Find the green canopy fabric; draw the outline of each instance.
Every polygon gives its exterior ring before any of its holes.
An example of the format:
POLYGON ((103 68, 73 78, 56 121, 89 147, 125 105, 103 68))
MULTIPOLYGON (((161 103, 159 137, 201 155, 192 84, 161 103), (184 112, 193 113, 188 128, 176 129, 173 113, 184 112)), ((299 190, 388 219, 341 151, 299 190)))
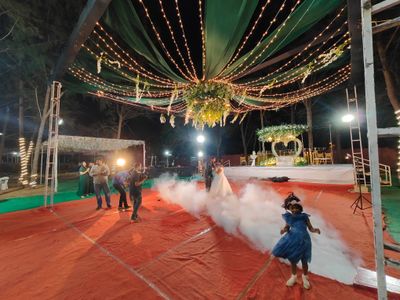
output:
POLYGON ((153 67, 168 77, 178 82, 188 82, 186 80, 174 72, 169 66, 147 33, 134 7, 130 1, 122 0, 113 0, 103 20, 110 28, 117 28, 118 33, 131 48, 136 52, 144 56, 153 67))
MULTIPOLYGON (((157 0, 153 2, 126 0, 114 0, 82 50, 66 79, 65 85, 78 92, 87 92, 118 101, 150 107, 156 106, 169 114, 170 108, 179 107, 175 112, 183 113, 187 106, 183 105, 185 92, 190 86, 198 84, 203 80, 210 82, 221 81, 232 87, 235 93, 230 102, 235 101, 236 112, 244 112, 254 109, 273 109, 272 101, 281 108, 282 102, 294 104, 296 100, 285 97, 270 97, 268 89, 274 89, 272 94, 283 95, 291 88, 308 86, 304 82, 308 77, 310 72, 320 74, 320 78, 328 77, 348 63, 348 50, 327 63, 317 59, 337 47, 343 45, 348 38, 346 31, 336 39, 330 38, 325 46, 313 54, 314 48, 307 48, 299 63, 285 65, 284 61, 246 76, 246 71, 279 54, 284 49, 289 49, 291 44, 297 47, 299 39, 310 41, 326 27, 315 27, 327 18, 336 24, 330 28, 331 32, 343 26, 345 0, 309 0, 295 1, 281 10, 283 3, 251 0, 228 0, 222 1, 212 0, 196 1, 192 0, 163 2, 163 12, 157 0), (266 33, 259 43, 252 41, 254 46, 248 44, 239 52, 240 47, 262 13, 274 19, 257 23, 258 34, 266 33), (192 40, 200 33, 200 22, 204 23, 205 55, 205 64, 202 66, 202 40, 192 40), (187 66, 191 58, 195 60, 191 67, 197 69, 190 75, 187 66), (190 9, 192 18, 180 18, 180 14, 186 14, 190 9), (272 32, 267 31, 271 23, 279 20, 280 24, 274 24, 272 32), (178 57, 179 53, 186 51, 189 46, 191 53, 178 57), (106 52, 106 61, 98 62, 102 54, 106 52), (172 44, 171 40, 173 36, 181 40, 172 44), (198 17, 200 11, 205 11, 201 21, 198 17), (170 14, 167 20, 158 16, 170 14), (304 39, 304 35, 310 32, 311 36, 304 39), (252 90, 252 97, 247 93, 247 89, 252 90), (109 62, 121 63, 117 67, 109 62), (182 28, 188 38, 182 36, 182 28), (170 29, 177 31, 171 35, 170 29), (114 49, 110 50, 109 43, 114 49), (264 77, 257 77, 260 73, 264 77)), ((315 96, 311 91, 300 100, 315 96)), ((327 83, 334 86, 336 78, 327 83)))
POLYGON ((206 1, 205 18, 205 31, 206 53, 206 69, 205 79, 213 79, 227 65, 235 51, 242 37, 248 26, 258 2, 253 0, 230 0, 228 1, 206 1))
POLYGON ((319 21, 324 18, 341 4, 344 0, 305 0, 298 9, 295 10, 282 25, 277 28, 269 35, 257 46, 248 53, 244 55, 223 72, 223 75, 228 75, 241 70, 246 66, 253 66, 262 62, 297 38, 304 33, 319 21))

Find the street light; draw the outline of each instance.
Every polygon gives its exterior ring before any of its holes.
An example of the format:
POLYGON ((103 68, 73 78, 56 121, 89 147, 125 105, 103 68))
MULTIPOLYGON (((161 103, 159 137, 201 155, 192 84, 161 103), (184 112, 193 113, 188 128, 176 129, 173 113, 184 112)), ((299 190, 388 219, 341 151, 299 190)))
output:
POLYGON ((168 168, 169 164, 169 156, 171 156, 171 154, 169 150, 166 150, 164 153, 165 157, 166 155, 167 161, 166 165, 168 168))
POLYGON ((350 123, 355 119, 354 115, 350 114, 347 114, 343 116, 341 120, 342 120, 342 122, 346 123, 350 123))
POLYGON ((0 136, 4 135, 2 134, 4 133, 0 132, 0 136))
POLYGON ((205 142, 205 138, 204 135, 200 134, 201 135, 198 135, 196 139, 198 143, 203 144, 205 142))

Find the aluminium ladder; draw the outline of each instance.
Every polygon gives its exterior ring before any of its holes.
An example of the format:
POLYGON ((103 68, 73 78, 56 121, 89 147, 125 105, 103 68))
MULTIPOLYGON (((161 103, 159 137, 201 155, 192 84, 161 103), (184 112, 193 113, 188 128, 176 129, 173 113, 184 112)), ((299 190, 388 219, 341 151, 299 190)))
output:
POLYGON ((360 185, 366 188, 367 184, 367 180, 365 164, 364 156, 363 151, 361 133, 360 126, 359 113, 358 100, 356 86, 354 86, 353 91, 353 96, 350 96, 349 89, 346 88, 346 93, 347 105, 348 113, 355 117, 350 123, 349 126, 351 145, 352 157, 354 172, 354 181, 357 186, 360 185))
POLYGON ((46 164, 45 175, 45 183, 44 206, 47 207, 53 207, 54 203, 54 193, 57 192, 57 177, 58 155, 58 133, 59 117, 60 109, 61 87, 62 87, 61 82, 53 81, 51 88, 50 109, 49 122, 49 126, 47 148, 46 164))

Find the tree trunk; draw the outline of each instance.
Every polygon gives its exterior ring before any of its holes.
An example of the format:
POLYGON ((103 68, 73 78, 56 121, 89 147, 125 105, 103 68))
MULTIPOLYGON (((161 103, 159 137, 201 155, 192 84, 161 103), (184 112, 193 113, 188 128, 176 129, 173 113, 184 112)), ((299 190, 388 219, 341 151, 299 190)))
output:
POLYGON ((219 159, 221 153, 220 153, 222 141, 222 134, 221 127, 218 126, 217 132, 216 149, 216 155, 219 159))
POLYGON ((309 100, 305 100, 304 103, 306 110, 307 116, 308 134, 308 147, 309 149, 313 149, 314 148, 313 141, 312 122, 312 101, 310 98, 309 100))
POLYGON ((122 104, 119 106, 117 106, 118 124, 117 133, 116 138, 119 139, 121 138, 122 128, 123 125, 126 117, 126 110, 124 105, 122 104))
POLYGON ((386 58, 386 51, 385 51, 381 41, 379 40, 378 39, 377 46, 378 52, 380 60, 382 66, 382 70, 384 77, 387 93, 388 97, 393 108, 395 112, 399 110, 400 108, 400 104, 398 99, 396 95, 395 86, 395 85, 392 74, 391 74, 389 65, 386 58))
MULTIPOLYGON (((265 128, 264 127, 264 115, 265 111, 261 110, 260 111, 260 115, 261 129, 265 128)), ((262 150, 263 153, 265 153, 265 142, 261 142, 262 150)))
POLYGON ((247 159, 247 151, 246 136, 246 132, 243 127, 243 122, 239 125, 241 134, 243 149, 244 155, 247 159))
POLYGON ((22 96, 23 90, 23 84, 22 80, 19 80, 18 88, 19 92, 19 132, 19 136, 20 138, 24 137, 24 111, 23 94, 22 96))
POLYGON ((291 107, 291 124, 295 124, 295 107, 293 104, 291 107))
POLYGON ((45 100, 43 111, 41 115, 40 123, 36 141, 33 158, 31 176, 30 184, 32 187, 36 186, 37 182, 38 172, 39 158, 41 151, 43 135, 45 127, 46 122, 49 115, 50 109, 50 86, 48 86, 47 89, 44 102, 45 100))
POLYGON ((341 142, 341 133, 339 128, 336 128, 335 132, 336 148, 335 155, 334 159, 336 163, 342 163, 343 161, 342 149, 341 142))
POLYGON ((2 155, 4 150, 4 146, 6 137, 7 129, 9 118, 10 110, 8 106, 6 108, 6 112, 3 124, 2 133, 1 131, 2 135, 0 137, 1 138, 0 143, 0 165, 1 163, 2 155))
POLYGON ((118 127, 117 134, 116 138, 119 139, 121 138, 121 134, 123 121, 123 116, 122 114, 118 114, 118 127))
MULTIPOLYGON (((400 104, 396 94, 395 84, 390 69, 389 65, 386 58, 386 52, 382 43, 379 39, 377 43, 378 52, 382 67, 382 71, 384 76, 387 94, 391 104, 394 110, 394 113, 396 117, 398 126, 400 126, 400 104)), ((400 173, 398 168, 397 171, 397 177, 400 178, 400 173)), ((398 151, 398 157, 400 157, 400 148, 398 151)), ((398 166, 400 163, 400 159, 398 159, 398 166)), ((389 43, 390 45, 390 40, 389 43)), ((400 143, 400 138, 399 141, 400 143)))

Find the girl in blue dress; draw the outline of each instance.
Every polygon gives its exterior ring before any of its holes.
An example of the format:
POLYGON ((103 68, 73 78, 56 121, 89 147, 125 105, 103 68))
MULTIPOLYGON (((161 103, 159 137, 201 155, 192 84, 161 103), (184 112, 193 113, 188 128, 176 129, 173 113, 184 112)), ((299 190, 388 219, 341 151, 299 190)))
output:
POLYGON ((311 232, 320 234, 320 230, 312 226, 309 219, 309 215, 303 212, 303 208, 299 203, 300 200, 291 193, 288 198, 286 198, 283 206, 285 209, 290 211, 282 215, 286 223, 285 227, 281 229, 280 233, 284 234, 272 250, 272 256, 279 257, 290 260, 291 266, 291 276, 285 285, 292 286, 297 282, 297 264, 300 260, 302 263, 303 274, 302 276, 304 288, 309 289, 310 285, 308 277, 308 264, 311 260, 311 240, 307 228, 311 232))

